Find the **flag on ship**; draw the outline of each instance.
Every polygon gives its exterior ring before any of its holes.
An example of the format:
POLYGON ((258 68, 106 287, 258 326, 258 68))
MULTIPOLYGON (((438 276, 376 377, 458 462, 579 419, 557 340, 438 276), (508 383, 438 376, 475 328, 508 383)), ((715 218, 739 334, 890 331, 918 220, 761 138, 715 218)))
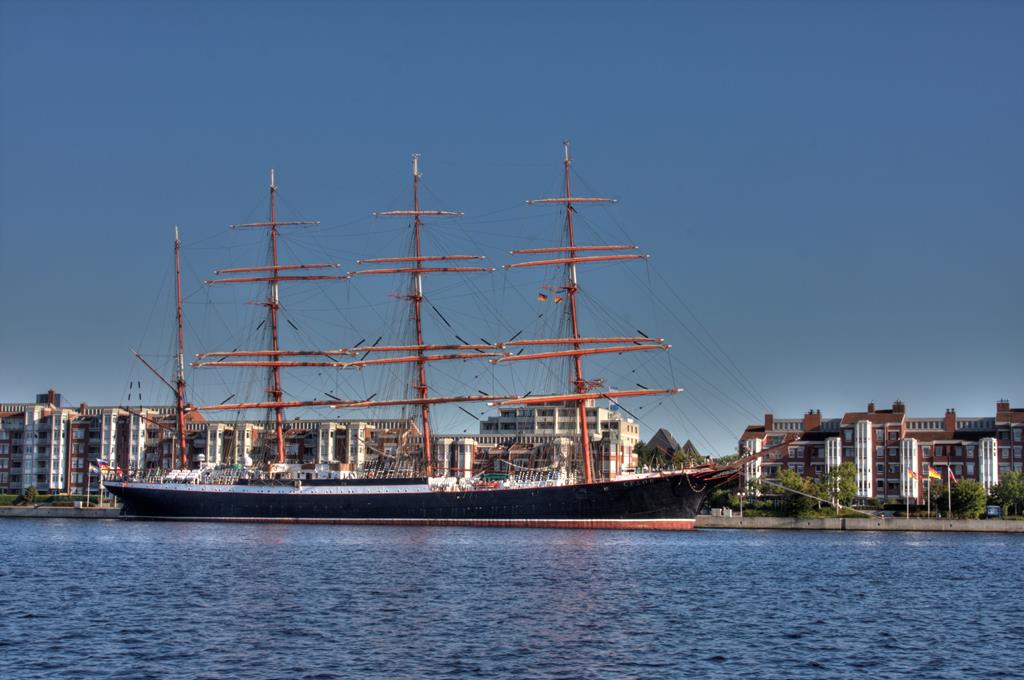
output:
POLYGON ((547 301, 548 297, 546 294, 542 293, 538 293, 537 296, 537 300, 543 302, 543 301, 547 301))

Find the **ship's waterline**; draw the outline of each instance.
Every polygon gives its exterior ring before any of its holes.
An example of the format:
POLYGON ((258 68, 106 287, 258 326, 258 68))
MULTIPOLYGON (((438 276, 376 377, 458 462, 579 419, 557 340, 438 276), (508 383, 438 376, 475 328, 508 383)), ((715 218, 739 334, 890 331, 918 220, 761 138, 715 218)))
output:
POLYGON ((712 468, 611 480, 602 483, 503 487, 482 489, 472 488, 444 490, 422 483, 365 485, 326 482, 305 487, 298 479, 290 484, 257 482, 231 485, 199 484, 168 484, 107 480, 105 488, 122 501, 125 516, 158 519, 228 519, 250 521, 301 521, 377 523, 445 523, 471 526, 492 522, 489 526, 549 526, 589 528, 638 528, 691 529, 693 521, 644 523, 653 520, 693 520, 710 491, 731 477, 712 468))

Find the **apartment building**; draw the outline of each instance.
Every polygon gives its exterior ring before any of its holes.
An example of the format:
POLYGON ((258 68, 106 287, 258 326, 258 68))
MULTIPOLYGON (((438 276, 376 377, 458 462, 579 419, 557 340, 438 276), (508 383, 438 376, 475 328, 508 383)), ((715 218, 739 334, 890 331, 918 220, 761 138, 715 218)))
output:
POLYGON ((1000 474, 1011 470, 1024 471, 1024 408, 1011 408, 1009 401, 999 400, 992 416, 964 417, 951 407, 941 416, 910 417, 903 402, 895 401, 890 409, 879 409, 871 402, 864 411, 847 412, 840 417, 823 418, 819 410, 810 410, 800 418, 779 418, 767 413, 762 424, 748 426, 738 442, 746 479, 774 478, 781 468, 789 468, 809 478, 820 480, 834 467, 847 462, 855 464, 857 472, 857 494, 860 499, 877 498, 888 501, 909 499, 913 502, 924 502, 926 490, 924 481, 931 468, 941 469, 944 479, 946 467, 951 468, 955 477, 976 479, 988 489, 998 483, 1000 474))
MULTIPOLYGON (((0 491, 19 494, 32 485, 42 493, 85 494, 88 484, 95 490, 98 479, 88 471, 101 458, 116 470, 167 470, 181 465, 175 454, 175 408, 168 406, 145 406, 131 407, 79 405, 73 408, 63 403, 62 395, 52 390, 36 396, 35 402, 0 403, 0 491)), ((341 470, 355 470, 366 462, 369 451, 388 455, 419 433, 411 419, 323 420, 295 419, 287 422, 285 433, 286 462, 294 463, 338 463, 341 470)), ((189 412, 185 424, 185 453, 188 466, 210 465, 247 465, 275 450, 272 427, 257 421, 209 421, 197 412, 189 412)))
POLYGON ((71 467, 71 425, 77 414, 74 410, 63 406, 61 395, 52 391, 38 395, 33 403, 0 404, 0 490, 19 493, 30 486, 43 490, 65 488, 72 476, 78 474, 77 467, 71 467))
MULTIPOLYGON (((507 446, 517 442, 524 444, 545 444, 556 446, 556 440, 567 439, 574 442, 579 434, 579 411, 574 405, 568 404, 500 408, 497 416, 490 417, 480 422, 480 442, 489 442, 485 437, 495 437, 495 445, 500 445, 499 438, 507 446)), ((586 403, 587 427, 596 464, 595 470, 607 477, 614 477, 636 466, 634 448, 640 441, 640 426, 631 419, 621 416, 617 410, 597 406, 593 400, 586 403)))
MULTIPOLYGON (((44 493, 85 494, 89 484, 96 489, 96 477, 89 474, 90 466, 100 459, 120 470, 167 470, 180 466, 180 457, 176 455, 175 412, 172 406, 67 406, 60 395, 51 389, 31 403, 0 404, 0 491, 19 494, 32 485, 44 493)), ((579 452, 578 410, 569 404, 508 408, 481 422, 478 436, 437 434, 432 438, 439 473, 456 475, 566 466, 579 452)), ((395 456, 398 450, 422 447, 422 435, 412 419, 324 420, 296 418, 284 424, 286 463, 335 464, 342 470, 356 470, 368 464, 395 456)), ((273 426, 254 420, 208 420, 193 410, 185 418, 185 457, 188 467, 247 465, 276 456, 273 426)), ((636 467, 635 445, 640 442, 639 424, 591 401, 586 408, 595 471, 610 478, 636 467)))

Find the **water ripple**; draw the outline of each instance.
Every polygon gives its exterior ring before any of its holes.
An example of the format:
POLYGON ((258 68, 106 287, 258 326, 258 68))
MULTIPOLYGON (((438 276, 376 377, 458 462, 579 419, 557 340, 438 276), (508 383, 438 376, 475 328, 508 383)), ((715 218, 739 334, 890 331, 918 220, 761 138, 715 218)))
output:
POLYGON ((1015 641, 1024 635, 1013 592, 1024 576, 1024 539, 999 535, 704 531, 691 533, 602 532, 395 527, 341 527, 139 523, 21 520, 4 522, 5 558, 1 562, 0 677, 226 678, 645 678, 656 677, 787 678, 1020 676, 1015 641))

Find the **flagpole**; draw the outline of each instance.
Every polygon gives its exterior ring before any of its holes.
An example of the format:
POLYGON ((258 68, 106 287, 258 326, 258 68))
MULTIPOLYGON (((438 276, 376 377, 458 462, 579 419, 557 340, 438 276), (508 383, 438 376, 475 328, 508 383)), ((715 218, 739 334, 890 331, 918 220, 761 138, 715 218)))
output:
POLYGON ((927 511, 926 509, 927 516, 930 520, 930 475, 926 479, 927 511))
POLYGON ((948 502, 948 514, 950 518, 952 518, 951 503, 951 497, 952 477, 951 468, 948 462, 947 465, 947 480, 948 502))
POLYGON ((909 469, 906 467, 905 460, 905 456, 901 456, 901 464, 902 478, 901 482, 902 490, 901 490, 904 494, 906 505, 906 518, 909 519, 909 511, 910 477, 909 469))
POLYGON ((88 508, 90 503, 90 497, 91 475, 91 470, 92 466, 90 462, 87 466, 87 476, 86 487, 87 493, 86 504, 86 508, 88 508))

